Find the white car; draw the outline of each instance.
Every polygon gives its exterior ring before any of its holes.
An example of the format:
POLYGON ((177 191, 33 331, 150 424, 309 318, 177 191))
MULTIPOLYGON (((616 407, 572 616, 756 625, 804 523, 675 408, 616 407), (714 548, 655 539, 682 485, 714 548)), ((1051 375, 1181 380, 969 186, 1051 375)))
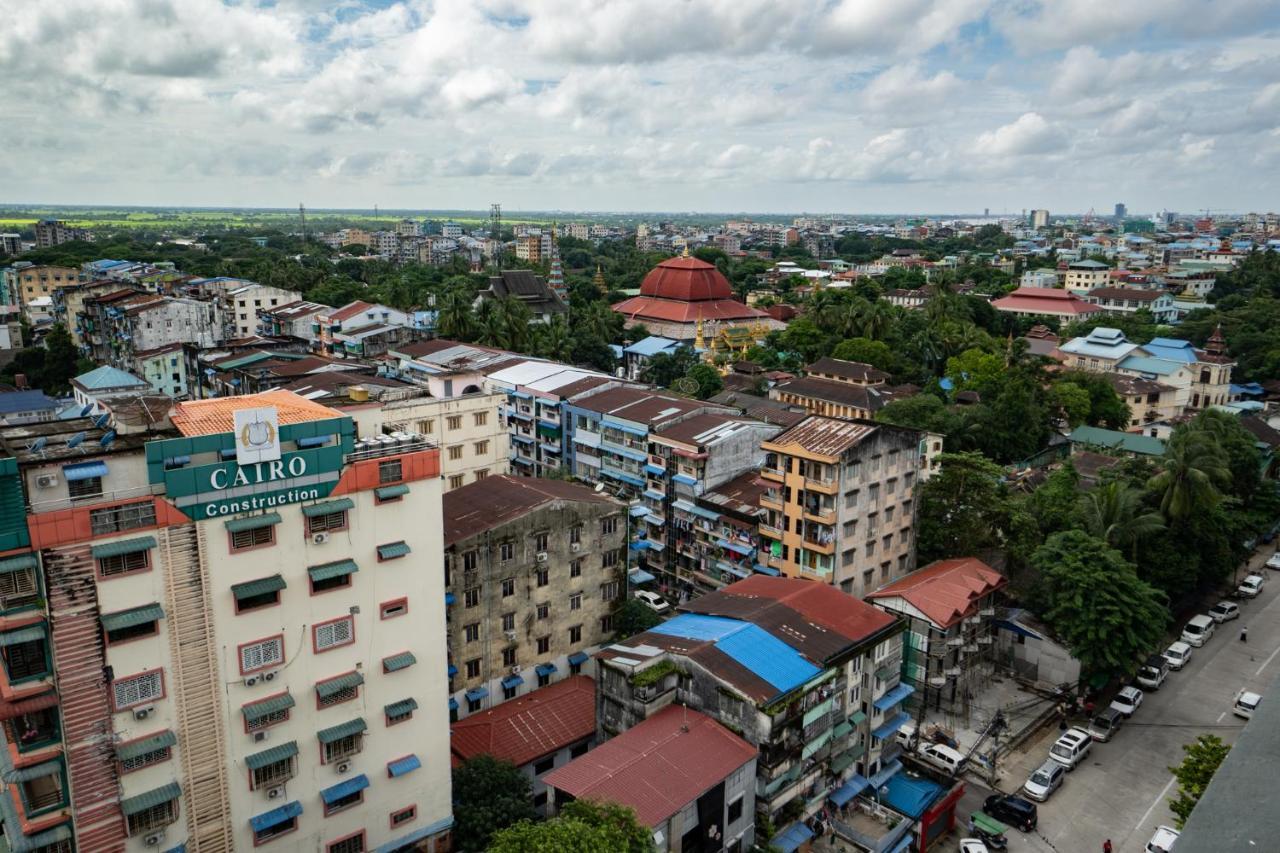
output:
POLYGON ((1276 551, 1266 562, 1266 567, 1275 570, 1280 570, 1280 551, 1276 551))
POLYGON ((1238 618, 1240 614, 1240 606, 1232 602, 1222 601, 1215 605, 1208 611, 1208 615, 1216 622, 1220 624, 1238 618))
POLYGON ((1163 657, 1167 660, 1171 669, 1176 670, 1181 670, 1189 660, 1192 654, 1193 649, 1189 644, 1180 641, 1174 643, 1163 653, 1163 657))
POLYGON ((1237 592, 1240 596, 1251 598, 1256 597, 1260 593, 1265 582, 1264 576, 1252 574, 1245 578, 1237 588, 1237 592))
POLYGON ((975 838, 962 838, 959 842, 959 853, 990 853, 985 844, 980 840, 975 838))
POLYGON ((1038 802, 1045 802, 1054 791, 1063 784, 1068 768, 1057 761, 1052 759, 1045 762, 1037 770, 1033 772, 1024 785, 1022 790, 1029 798, 1038 802))
POLYGON ((1144 697, 1143 692, 1136 687, 1126 686, 1120 690, 1109 706, 1115 709, 1127 717, 1131 717, 1141 705, 1144 697))
POLYGON ((1175 843, 1180 833, 1172 827, 1160 825, 1144 849, 1148 853, 1171 853, 1175 843))
POLYGON ((1243 689, 1237 693, 1233 706, 1232 712, 1235 716, 1250 719, 1260 703, 1262 697, 1257 693, 1252 692, 1243 689))
POLYGON ((671 609, 670 605, 660 594, 645 590, 636 590, 633 594, 634 598, 655 612, 661 614, 668 613, 671 609))

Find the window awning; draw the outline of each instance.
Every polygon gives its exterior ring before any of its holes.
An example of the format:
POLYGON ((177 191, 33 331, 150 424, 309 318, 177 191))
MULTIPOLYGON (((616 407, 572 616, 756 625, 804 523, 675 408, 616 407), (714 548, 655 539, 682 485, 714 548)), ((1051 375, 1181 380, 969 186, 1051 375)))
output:
POLYGON ((123 800, 119 806, 126 817, 176 799, 181 796, 181 788, 177 782, 172 782, 166 785, 123 800))
POLYGON ((245 762, 247 767, 253 771, 298 755, 297 741, 291 741, 256 753, 245 756, 245 762))
POLYGON ((457 668, 454 664, 450 663, 447 670, 449 678, 455 677, 458 671, 457 668))
POLYGON ((654 575, 638 567, 633 569, 629 573, 629 577, 632 584, 641 584, 653 582, 656 579, 654 575))
POLYGON ((103 614, 100 618, 104 629, 108 631, 116 631, 156 621, 164 617, 163 608, 157 603, 153 603, 131 609, 110 614, 103 614))
POLYGON ((46 639, 45 629, 42 624, 7 632, 0 633, 0 647, 7 647, 24 643, 42 640, 46 639))
POLYGON ((487 688, 482 686, 483 687, 474 688, 466 691, 466 698, 471 701, 478 701, 488 696, 489 692, 487 688))
POLYGON ((537 665, 536 669, 536 673, 541 676, 548 676, 557 672, 557 668, 554 663, 545 663, 537 665))
POLYGON ((880 739, 884 739, 890 737, 911 719, 907 713, 899 713, 876 729, 872 733, 873 738, 880 739))
POLYGON ((279 513, 274 512, 243 518, 231 519, 224 523, 225 528, 232 533, 240 532, 272 526, 281 523, 282 519, 279 513))
POLYGON ((568 662, 572 665, 578 665, 588 660, 589 656, 584 652, 579 651, 572 654, 568 657, 568 662))
POLYGON ((803 822, 797 822, 790 825, 769 840, 769 847, 776 849, 782 853, 792 853, 814 836, 814 832, 803 822))
POLYGON ((637 517, 643 515, 647 515, 650 511, 649 507, 642 505, 631 506, 629 510, 629 515, 632 517, 637 517))
POLYGON ((51 692, 11 702, 0 701, 0 720, 7 720, 19 716, 59 706, 59 698, 56 693, 51 692))
POLYGON ((881 787, 900 771, 903 766, 901 760, 895 759, 885 765, 874 775, 870 779, 871 785, 877 789, 881 787))
POLYGON ((873 702, 873 706, 878 710, 883 711, 900 703, 914 693, 914 689, 911 685, 904 683, 900 683, 895 687, 873 702))
POLYGON ((384 706, 384 713, 389 717, 393 717, 402 716, 418 709, 418 704, 414 698, 409 698, 384 706))
POLYGON ((259 702, 243 706, 241 710, 247 722, 252 722, 275 713, 286 710, 295 706, 295 701, 289 692, 276 696, 270 697, 259 702))
POLYGON ((513 674, 502 679, 502 686, 509 689, 514 687, 518 687, 524 683, 524 679, 521 675, 513 674))
POLYGON ((387 767, 390 777, 399 777, 407 774, 419 768, 422 765, 419 759, 414 753, 404 757, 388 763, 387 767))
POLYGON ((409 493, 410 489, 407 484, 398 484, 375 488, 375 494, 378 500, 388 500, 403 496, 409 493))
MULTIPOLYGON (((855 773, 850 779, 830 794, 829 798, 837 807, 842 807, 864 790, 870 786, 870 781, 855 773)), ((833 761, 832 770, 836 772, 833 761)))
POLYGON ((304 811, 299 801, 293 801, 265 813, 250 818, 250 825, 255 832, 261 832, 301 815, 304 811))
POLYGON ((445 605, 453 605, 456 600, 454 594, 451 592, 445 592, 445 605))
POLYGON ((411 549, 404 541, 377 546, 377 551, 380 558, 384 560, 402 557, 410 553, 411 549))
POLYGON ((330 805, 346 797, 368 788, 370 784, 368 777, 363 773, 320 791, 321 796, 326 805, 330 805))
POLYGON ((98 559, 145 551, 156 547, 156 538, 149 536, 116 541, 91 547, 92 558, 98 559))
POLYGON ((367 724, 363 718, 356 718, 345 723, 318 731, 317 736, 321 743, 331 743, 352 735, 361 733, 367 730, 367 724))
POLYGON ((662 476, 665 472, 665 468, 649 463, 644 466, 643 470, 645 473, 657 476, 662 476))
POLYGON ((132 759, 176 744, 176 735, 170 730, 166 730, 159 733, 143 738, 118 745, 115 750, 117 759, 124 761, 132 759))
POLYGON ((68 481, 77 481, 99 477, 105 477, 108 473, 108 468, 105 462, 99 461, 90 461, 92 462, 77 463, 63 466, 62 471, 63 477, 68 481))
POLYGON ((833 736, 836 738, 842 738, 848 735, 853 730, 853 726, 847 720, 843 720, 833 728, 833 736))
POLYGON ((364 684, 364 677, 358 672, 351 672, 323 682, 317 683, 315 687, 317 695, 322 699, 331 697, 343 691, 364 684))
POLYGON ((0 574, 5 574, 37 568, 37 559, 35 554, 24 554, 7 558, 0 560, 0 574))
POLYGON ((345 511, 353 509, 355 505, 352 499, 343 497, 335 500, 322 502, 301 507, 304 516, 308 517, 312 517, 345 511))
POLYGON ((347 559, 308 568, 308 574, 314 583, 352 574, 358 571, 358 567, 354 560, 347 559))
POLYGON ((682 473, 679 473, 672 476, 672 480, 677 483, 684 485, 696 485, 697 481, 694 477, 689 476, 682 473))
POLYGON ((408 667, 416 663, 416 657, 410 652, 403 652, 383 659, 384 670, 388 672, 394 672, 408 667))
POLYGON ((448 701, 449 711, 457 711, 459 707, 458 703, 456 698, 450 697, 448 701))
POLYGON ((285 589, 286 583, 280 574, 261 579, 232 585, 232 593, 237 600, 242 600, 285 589))
POLYGON ((62 762, 55 759, 28 767, 11 769, 4 772, 1 778, 7 783, 16 783, 29 781, 58 774, 62 771, 62 762))

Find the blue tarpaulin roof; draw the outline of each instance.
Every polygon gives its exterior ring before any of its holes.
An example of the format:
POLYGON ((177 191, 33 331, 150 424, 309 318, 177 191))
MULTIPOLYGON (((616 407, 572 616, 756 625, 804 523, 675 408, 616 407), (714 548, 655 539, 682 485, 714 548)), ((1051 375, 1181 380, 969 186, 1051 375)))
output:
POLYGON ((900 703, 914 692, 914 688, 906 683, 901 683, 872 703, 876 709, 882 711, 900 703))
POLYGON ((413 771, 421 766, 421 762, 417 756, 412 754, 388 763, 388 771, 392 777, 398 777, 413 771))
POLYGON ((631 506, 629 510, 629 516, 636 517, 648 514, 650 511, 649 507, 642 505, 631 506))
POLYGON ((850 779, 830 794, 829 798, 837 807, 842 807, 864 790, 870 786, 870 781, 855 773, 850 779))
POLYGON ((887 792, 880 799, 895 810, 914 819, 920 818, 928 807, 937 800, 944 790, 940 785, 928 779, 917 777, 912 777, 907 774, 896 774, 887 781, 887 792))
POLYGON ((753 567, 755 571, 764 574, 774 576, 779 576, 780 572, 775 569, 759 563, 755 563, 753 567))
POLYGON ((680 345, 678 341, 660 336, 650 336, 626 347, 623 352, 644 356, 650 356, 676 348, 680 345))
POLYGON ((641 584, 653 582, 656 579, 654 575, 640 568, 634 568, 629 574, 631 583, 636 584, 641 584))
POLYGON ((685 485, 695 485, 697 482, 696 478, 680 473, 673 475, 672 480, 677 483, 685 485))
POLYGON ((281 823, 291 818, 302 815, 303 809, 299 801, 293 801, 265 813, 250 818, 250 823, 255 832, 260 832, 281 823))
POLYGON ((907 713, 899 713, 876 729, 872 732, 872 736, 877 739, 884 739, 893 735, 899 729, 911 719, 907 713))
POLYGON ((696 614, 682 614, 651 629, 655 633, 713 642, 716 648, 783 693, 796 687, 818 674, 820 670, 806 660, 794 649, 756 625, 734 619, 696 614))
POLYGON ((914 840, 914 835, 907 833, 892 847, 885 853, 904 853, 909 850, 914 840))
POLYGON ((808 826, 801 822, 796 822, 785 828, 769 841, 769 846, 776 849, 782 853, 792 853, 802 845, 814 837, 814 833, 808 826))
POLYGON ((325 803, 329 805, 345 797, 369 787, 370 782, 366 774, 361 774, 333 786, 321 790, 320 794, 325 803))

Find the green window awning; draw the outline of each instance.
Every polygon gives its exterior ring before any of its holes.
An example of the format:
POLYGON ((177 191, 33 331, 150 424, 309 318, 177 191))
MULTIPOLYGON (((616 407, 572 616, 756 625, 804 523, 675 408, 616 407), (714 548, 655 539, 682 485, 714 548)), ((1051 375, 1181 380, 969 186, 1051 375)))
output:
POLYGON ((331 697, 344 690, 359 686, 365 682, 363 676, 357 672, 353 672, 316 684, 316 691, 319 697, 323 699, 331 697))
POLYGON ((262 528, 280 524, 282 519, 279 513, 274 512, 254 516, 229 520, 225 522, 225 526, 228 531, 233 533, 262 528))
POLYGON ((340 498, 335 500, 323 502, 302 507, 302 512, 305 517, 312 517, 346 511, 354 508, 354 501, 349 498, 340 498))
POLYGON ((392 672, 404 669, 416 663, 416 657, 410 652, 404 652, 399 654, 387 657, 383 659, 383 664, 385 672, 392 672))
POLYGON ((232 592, 236 599, 242 600, 285 589, 286 583, 281 575, 277 574, 266 578, 232 585, 232 592))
POLYGON ((181 791, 180 785, 176 782, 172 782, 166 785, 123 800, 119 805, 125 816, 130 816, 180 797, 181 791))
POLYGON ((12 769, 4 772, 2 778, 5 783, 15 783, 31 781, 37 779, 58 774, 62 771, 62 762, 56 759, 29 767, 12 769))
POLYGON ((295 706, 295 701, 289 692, 276 696, 270 697, 259 702, 243 706, 241 711, 247 722, 252 722, 278 712, 286 710, 295 706))
POLYGON ((836 738, 842 738, 848 735, 853 729, 853 725, 846 721, 842 721, 833 728, 833 736, 836 738))
POLYGON ((839 774, 852 765, 855 759, 851 752, 847 751, 842 753, 833 759, 830 764, 830 772, 834 774, 839 774))
POLYGON ((99 559, 144 551, 157 547, 156 538, 150 536, 136 538, 112 542, 92 547, 91 552, 93 559, 99 559))
POLYGON ((34 570, 37 566, 37 560, 35 554, 24 554, 7 558, 0 560, 0 574, 4 574, 27 570, 34 570))
POLYGON ((249 769, 256 770, 286 759, 292 758, 298 754, 297 741, 291 741, 256 753, 245 756, 245 763, 249 769))
POLYGON ((156 621, 164 617, 163 608, 157 603, 150 604, 124 611, 101 615, 101 622, 106 631, 116 631, 156 621))
POLYGON ((176 744, 176 736, 170 729, 145 738, 116 746, 116 755, 119 760, 123 761, 139 757, 172 746, 176 744))
POLYGON ((45 628, 41 625, 32 626, 9 632, 0 633, 0 647, 6 647, 46 639, 45 628))
POLYGON ((410 548, 404 541, 377 546, 379 558, 384 560, 402 557, 410 553, 410 548))
POLYGON ((375 494, 378 500, 388 500, 403 496, 409 493, 409 487, 406 483, 380 487, 375 489, 375 494))
POLYGON ((321 743, 331 743, 350 736, 366 731, 367 725, 363 718, 356 718, 345 723, 329 728, 318 731, 317 736, 321 743))
POLYGON ((354 560, 348 559, 307 568, 308 573, 313 583, 352 574, 358 571, 358 567, 354 560))
POLYGON ((849 717, 849 722, 856 727, 867 719, 867 715, 861 711, 857 711, 849 717))
POLYGON ((409 698, 384 706, 384 712, 389 717, 401 716, 411 712, 418 708, 418 704, 414 698, 409 698))

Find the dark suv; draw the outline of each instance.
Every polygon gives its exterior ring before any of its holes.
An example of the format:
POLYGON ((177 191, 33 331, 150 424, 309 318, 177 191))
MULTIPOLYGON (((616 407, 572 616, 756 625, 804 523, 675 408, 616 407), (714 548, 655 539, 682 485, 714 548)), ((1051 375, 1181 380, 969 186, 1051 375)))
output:
POLYGON ((993 794, 986 799, 983 805, 983 812, 1000 821, 1016 827, 1023 832, 1029 832, 1036 827, 1038 820, 1037 807, 1027 800, 1009 795, 993 794))

